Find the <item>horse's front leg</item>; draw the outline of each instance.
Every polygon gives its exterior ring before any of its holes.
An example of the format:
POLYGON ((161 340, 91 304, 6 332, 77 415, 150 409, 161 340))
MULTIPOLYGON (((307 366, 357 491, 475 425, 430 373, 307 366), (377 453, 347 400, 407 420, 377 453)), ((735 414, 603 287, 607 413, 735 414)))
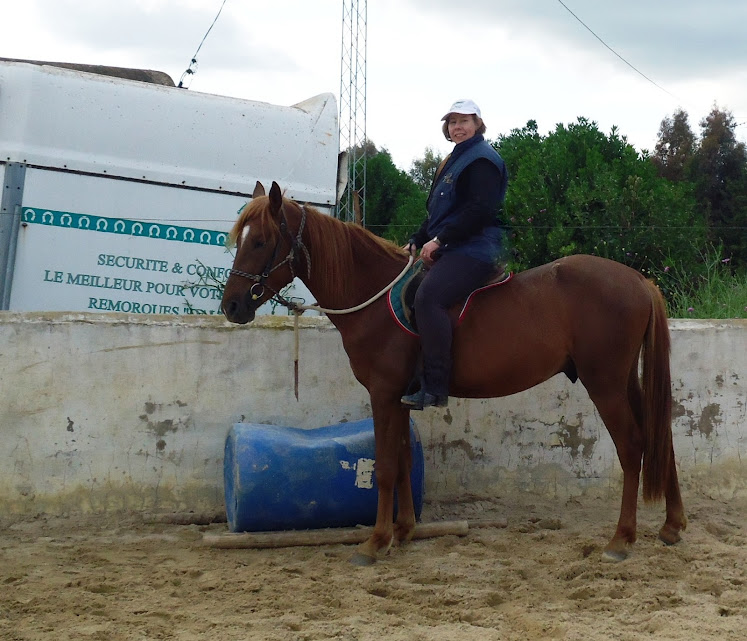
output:
POLYGON ((371 397, 374 423, 375 445, 375 472, 378 489, 378 500, 376 521, 372 536, 359 546, 353 560, 355 564, 364 565, 374 563, 378 557, 386 554, 394 541, 395 527, 393 518, 394 508, 394 493, 397 488, 399 505, 396 533, 397 540, 408 541, 412 536, 415 524, 414 508, 410 480, 411 458, 409 444, 409 427, 408 420, 409 412, 400 406, 399 397, 390 394, 378 398, 372 393, 371 397))
MULTIPOLYGON (((416 522, 411 478, 412 462, 412 454, 410 438, 409 415, 409 410, 403 408, 403 415, 401 428, 401 441, 399 453, 399 459, 397 483, 397 490, 398 510, 394 530, 395 539, 401 544, 409 542, 414 534, 416 522)), ((397 417, 397 421, 401 420, 397 417)))

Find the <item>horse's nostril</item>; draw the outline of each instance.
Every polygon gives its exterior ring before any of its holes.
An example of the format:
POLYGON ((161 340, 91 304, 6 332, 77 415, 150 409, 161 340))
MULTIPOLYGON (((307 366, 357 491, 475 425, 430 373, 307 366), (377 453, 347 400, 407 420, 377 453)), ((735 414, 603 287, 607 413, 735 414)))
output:
POLYGON ((235 316, 238 309, 238 303, 234 300, 223 305, 223 311, 225 316, 229 319, 233 318, 235 316))

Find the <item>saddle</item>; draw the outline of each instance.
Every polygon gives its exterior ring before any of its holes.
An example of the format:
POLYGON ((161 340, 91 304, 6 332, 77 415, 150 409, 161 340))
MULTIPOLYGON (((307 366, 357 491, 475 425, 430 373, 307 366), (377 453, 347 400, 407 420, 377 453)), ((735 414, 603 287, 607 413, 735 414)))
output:
MULTIPOLYGON (((416 292, 428 270, 422 260, 417 260, 405 275, 390 291, 388 297, 388 306, 393 319, 402 330, 414 336, 419 336, 414 311, 414 303, 416 292)), ((498 264, 494 273, 485 283, 471 292, 464 301, 456 305, 450 311, 456 319, 456 324, 461 323, 474 297, 480 292, 506 283, 513 277, 513 273, 505 271, 506 264, 498 264)))

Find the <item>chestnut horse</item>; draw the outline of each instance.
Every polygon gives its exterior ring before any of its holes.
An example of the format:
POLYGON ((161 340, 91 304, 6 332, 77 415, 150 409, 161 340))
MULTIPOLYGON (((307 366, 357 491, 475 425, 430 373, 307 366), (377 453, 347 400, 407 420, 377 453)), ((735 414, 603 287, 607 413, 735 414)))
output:
MULTIPOLYGON (((489 398, 509 395, 532 387, 561 372, 583 384, 613 439, 623 472, 621 511, 616 531, 605 548, 605 556, 618 561, 626 558, 635 539, 639 480, 643 469, 643 499, 649 501, 666 498, 666 520, 658 535, 667 544, 677 543, 686 524, 675 465, 671 426, 670 341, 664 302, 657 288, 636 271, 615 261, 578 254, 518 274, 509 283, 484 291, 474 298, 468 314, 454 331, 450 396, 465 398, 489 398)), ((408 262, 406 252, 357 225, 342 222, 284 197, 274 181, 268 196, 261 190, 243 209, 229 236, 236 245, 236 256, 223 295, 222 308, 229 321, 242 324, 254 320, 256 308, 272 297, 282 300, 279 290, 298 275, 323 308, 340 309, 358 305, 388 286, 408 262)), ((419 341, 399 328, 392 319, 384 296, 357 312, 329 317, 340 333, 355 377, 369 392, 373 414, 378 505, 373 535, 359 546, 354 562, 372 562, 395 541, 409 542, 416 526, 410 482, 409 411, 399 403, 414 374, 419 352, 419 341), (392 516, 396 489, 399 507, 396 522, 392 516)))

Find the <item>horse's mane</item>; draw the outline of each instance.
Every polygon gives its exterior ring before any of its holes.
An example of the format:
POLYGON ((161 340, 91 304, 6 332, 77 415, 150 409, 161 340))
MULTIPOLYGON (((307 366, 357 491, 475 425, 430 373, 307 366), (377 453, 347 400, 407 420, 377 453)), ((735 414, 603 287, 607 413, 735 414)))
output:
MULTIPOLYGON (((343 222, 308 205, 302 205, 306 212, 305 244, 313 250, 311 278, 324 283, 329 291, 337 292, 341 300, 354 296, 350 275, 362 266, 358 262, 368 253, 381 260, 396 260, 401 261, 406 252, 393 243, 377 236, 356 223, 343 222)), ((229 233, 229 243, 234 245, 242 230, 247 223, 255 225, 263 231, 266 242, 275 242, 280 232, 279 228, 272 215, 268 196, 259 196, 248 203, 241 211, 238 219, 229 233)), ((284 198, 284 206, 289 207, 302 207, 298 203, 284 198)))

